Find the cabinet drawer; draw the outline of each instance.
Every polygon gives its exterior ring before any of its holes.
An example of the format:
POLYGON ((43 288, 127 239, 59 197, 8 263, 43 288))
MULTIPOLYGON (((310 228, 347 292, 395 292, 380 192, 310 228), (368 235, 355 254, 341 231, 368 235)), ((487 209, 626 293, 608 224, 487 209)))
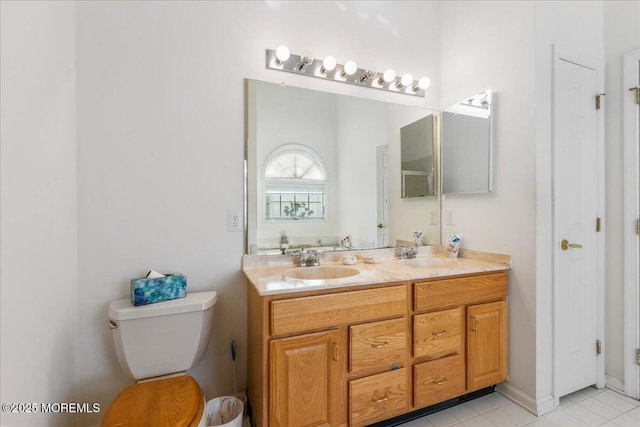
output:
POLYGON ((419 311, 424 311, 464 305, 495 300, 507 297, 507 279, 506 272, 501 271, 496 273, 469 276, 447 279, 418 282, 414 284, 414 310, 419 311))
POLYGON ((465 380, 464 359, 462 355, 457 355, 419 364, 414 366, 414 390, 415 408, 425 407, 460 395, 465 392, 465 380))
POLYGON ((401 367, 404 363, 407 345, 407 323, 405 318, 350 326, 350 372, 355 373, 362 373, 376 371, 385 371, 391 369, 393 363, 401 367))
POLYGON ((279 335, 328 328, 348 324, 405 315, 407 308, 407 294, 405 286, 393 286, 391 287, 336 293, 273 301, 271 303, 271 335, 279 335))
POLYGON ((463 318, 462 307, 452 309, 418 315, 414 315, 414 357, 426 357, 430 360, 457 354, 463 354, 463 318))
POLYGON ((407 389, 407 370, 403 368, 355 380, 349 381, 350 421, 350 426, 363 426, 404 413, 408 410, 409 396, 407 389))

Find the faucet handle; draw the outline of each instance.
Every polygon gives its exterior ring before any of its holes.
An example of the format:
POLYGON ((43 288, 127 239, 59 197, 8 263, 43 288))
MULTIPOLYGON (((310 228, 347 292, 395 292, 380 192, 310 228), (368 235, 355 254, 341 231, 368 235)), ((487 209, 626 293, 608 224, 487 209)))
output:
POLYGON ((401 245, 397 245, 396 248, 396 256, 400 258, 402 258, 415 257, 418 253, 418 248, 413 246, 401 245))

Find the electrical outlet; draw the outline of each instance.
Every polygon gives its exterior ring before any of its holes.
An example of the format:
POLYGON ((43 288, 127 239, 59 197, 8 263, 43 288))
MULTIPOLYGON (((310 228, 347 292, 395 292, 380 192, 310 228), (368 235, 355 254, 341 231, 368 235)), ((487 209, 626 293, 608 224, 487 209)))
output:
POLYGON ((446 213, 446 220, 447 226, 455 226, 455 219, 454 214, 452 210, 447 210, 446 213))
POLYGON ((228 231, 233 232, 242 232, 242 212, 237 210, 227 210, 227 227, 228 231))

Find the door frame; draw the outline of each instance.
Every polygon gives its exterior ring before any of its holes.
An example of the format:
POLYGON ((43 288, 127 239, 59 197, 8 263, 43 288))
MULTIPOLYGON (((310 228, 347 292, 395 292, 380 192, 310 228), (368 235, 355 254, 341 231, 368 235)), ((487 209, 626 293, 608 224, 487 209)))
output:
POLYGON ((389 208, 390 210, 389 195, 389 144, 376 145, 376 209, 377 207, 376 225, 383 224, 383 232, 379 227, 376 233, 376 246, 386 246, 389 242, 389 208), (384 224, 381 220, 381 210, 383 216, 386 216, 384 224), (386 191, 387 203, 385 208, 384 196, 386 191), (385 240, 386 233, 386 242, 385 240))
POLYGON ((637 285, 640 283, 638 237, 635 229, 637 220, 640 216, 640 202, 639 198, 640 186, 640 150, 638 146, 640 142, 640 116, 637 105, 633 100, 635 93, 628 88, 640 85, 640 48, 625 54, 623 60, 622 98, 623 124, 624 218, 623 222, 624 244, 624 300, 624 388, 625 394, 636 399, 640 398, 640 367, 636 364, 635 355, 636 349, 640 348, 640 292, 637 285))
MULTIPOLYGON (((604 238, 606 229, 604 190, 605 186, 604 137, 604 113, 603 108, 597 116, 597 209, 602 225, 601 232, 597 234, 597 334, 602 344, 602 351, 597 360, 597 377, 596 387, 601 388, 605 385, 604 361, 605 331, 604 314, 605 310, 604 285, 604 238)), ((559 139, 558 124, 559 80, 559 61, 567 61, 594 70, 596 74, 596 91, 603 94, 605 85, 604 75, 605 61, 560 45, 553 44, 552 103, 552 154, 552 199, 555 192, 555 146, 559 139)), ((553 392, 556 408, 559 404, 558 387, 558 374, 557 369, 559 362, 557 351, 558 345, 558 332, 557 327, 559 323, 558 290, 556 284, 555 269, 557 262, 557 254, 560 249, 557 243, 559 241, 556 235, 556 218, 554 204, 552 203, 552 255, 552 280, 553 310, 552 323, 553 345, 553 392)))

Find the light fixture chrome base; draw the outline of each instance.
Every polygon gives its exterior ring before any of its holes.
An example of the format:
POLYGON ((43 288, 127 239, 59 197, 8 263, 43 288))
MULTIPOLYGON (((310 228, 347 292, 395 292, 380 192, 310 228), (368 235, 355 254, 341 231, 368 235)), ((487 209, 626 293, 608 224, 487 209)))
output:
POLYGON ((347 83, 359 86, 383 90, 390 92, 420 97, 424 97, 427 92, 423 89, 418 88, 418 81, 414 80, 410 85, 397 87, 401 78, 397 78, 390 82, 384 82, 382 78, 384 74, 378 72, 369 77, 372 74, 370 70, 358 68, 355 72, 350 75, 344 73, 344 64, 337 64, 333 70, 327 72, 323 68, 323 60, 313 59, 311 63, 303 67, 299 67, 304 56, 300 55, 291 54, 287 60, 281 61, 277 60, 275 50, 267 49, 266 54, 266 64, 267 68, 315 77, 338 82, 347 83))

